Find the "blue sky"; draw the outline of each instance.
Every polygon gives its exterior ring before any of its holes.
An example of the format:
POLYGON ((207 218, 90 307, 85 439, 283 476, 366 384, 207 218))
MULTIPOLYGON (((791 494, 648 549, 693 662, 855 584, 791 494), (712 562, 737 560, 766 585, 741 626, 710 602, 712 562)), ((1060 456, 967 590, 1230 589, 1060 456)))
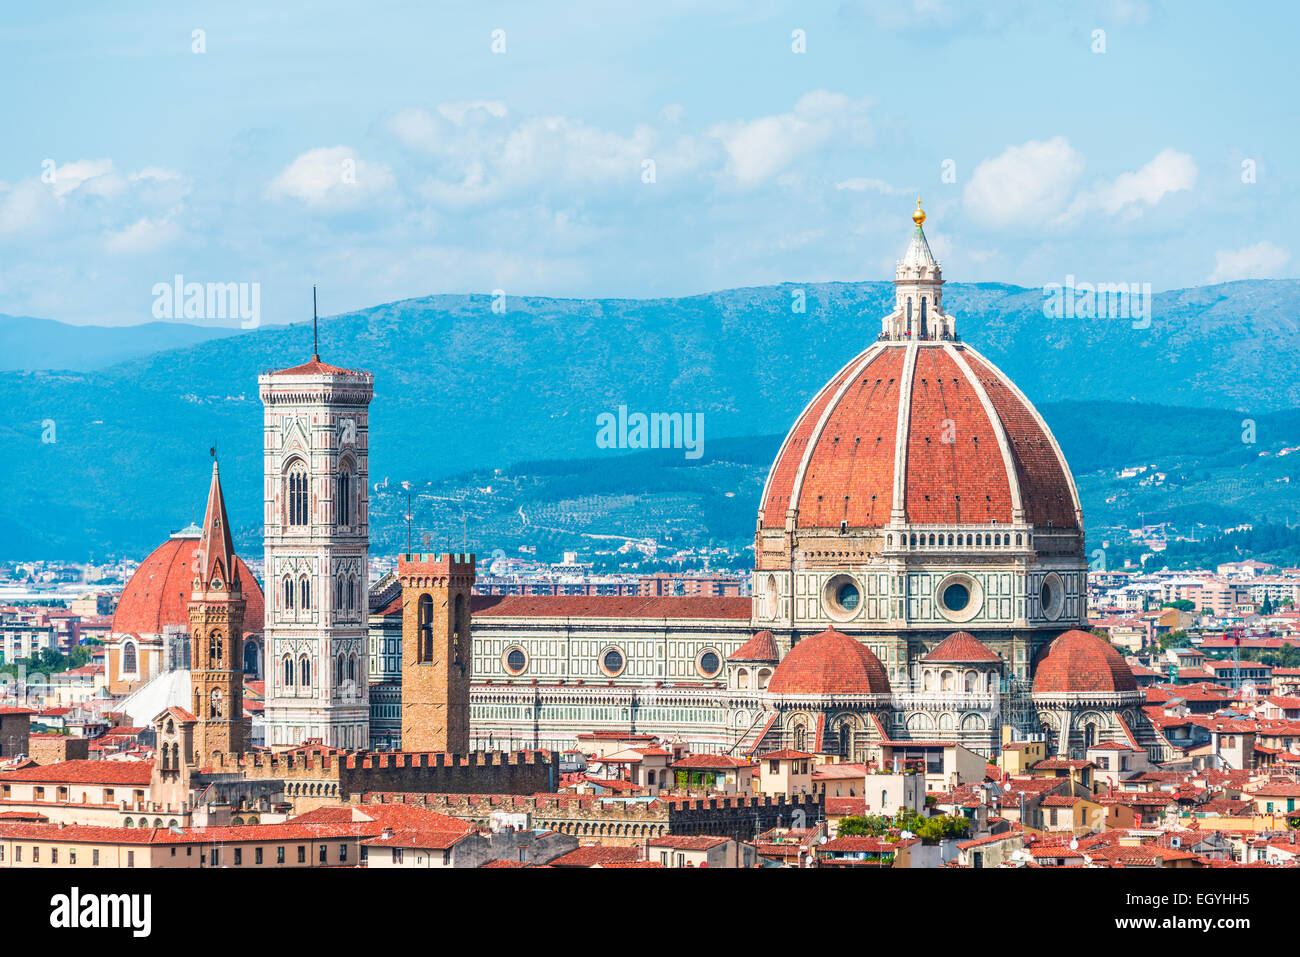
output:
POLYGON ((926 230, 950 280, 1040 284, 1065 281, 1150 282, 1158 290, 1234 279, 1296 276, 1297 239, 1293 44, 1300 18, 1294 5, 1141 2, 1049 3, 864 2, 446 3, 231 2, 209 5, 96 1, 5 6, 0 41, 0 313, 112 324, 151 320, 152 287, 181 273, 187 281, 260 283, 263 322, 303 319, 316 280, 325 314, 436 292, 628 297, 673 296, 768 282, 887 279, 904 247, 917 192, 930 212, 926 230), (806 37, 806 53, 792 51, 794 30, 806 37), (504 53, 492 52, 495 30, 504 31, 504 53))

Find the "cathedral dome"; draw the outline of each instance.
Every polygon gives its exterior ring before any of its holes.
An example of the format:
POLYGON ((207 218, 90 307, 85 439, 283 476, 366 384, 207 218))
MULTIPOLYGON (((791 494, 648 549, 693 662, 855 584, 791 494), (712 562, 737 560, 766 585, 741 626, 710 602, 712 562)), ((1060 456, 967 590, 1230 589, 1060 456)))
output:
POLYGON ((1111 644, 1099 636, 1080 630, 1071 630, 1063 633, 1047 646, 1036 667, 1033 682, 1033 694, 1094 693, 1119 693, 1137 691, 1137 684, 1129 665, 1111 644))
POLYGON ((1080 506, 1063 454, 1039 414, 1003 373, 969 346, 950 340, 915 342, 881 340, 857 356, 821 389, 794 423, 769 473, 761 502, 761 528, 784 529, 791 514, 796 529, 878 528, 893 523, 960 525, 1016 524, 1073 529, 1080 527, 1080 506))
POLYGON ((770 693, 793 695, 875 694, 890 694, 890 685, 887 673, 880 661, 865 644, 841 632, 831 629, 798 642, 775 669, 767 688, 770 693))
MULTIPOLYGON (((903 525, 986 526, 995 525, 1081 530, 1082 520, 1079 500, 1063 454, 1040 415, 1004 373, 957 336, 955 318, 943 311, 941 268, 928 245, 918 204, 913 236, 897 268, 895 305, 874 341, 819 390, 793 424, 771 468, 760 502, 759 530, 832 530, 836 533, 903 525)), ((1010 544, 981 538, 968 544, 1010 544)))
MULTIPOLYGON (((139 565, 121 594, 112 622, 111 632, 156 635, 169 625, 189 626, 189 605, 193 591, 194 561, 200 542, 201 530, 195 525, 179 531, 159 546, 139 565)), ((235 557, 245 603, 244 633, 260 633, 263 629, 264 612, 263 595, 256 579, 241 558, 235 557)))

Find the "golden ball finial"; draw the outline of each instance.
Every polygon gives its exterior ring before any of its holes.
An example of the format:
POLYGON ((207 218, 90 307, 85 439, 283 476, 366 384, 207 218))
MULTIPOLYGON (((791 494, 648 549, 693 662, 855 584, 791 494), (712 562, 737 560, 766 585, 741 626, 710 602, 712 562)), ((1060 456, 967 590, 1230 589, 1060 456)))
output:
POLYGON ((913 222, 915 223, 918 228, 922 226, 927 216, 921 206, 921 201, 918 196, 917 205, 912 215, 913 222))

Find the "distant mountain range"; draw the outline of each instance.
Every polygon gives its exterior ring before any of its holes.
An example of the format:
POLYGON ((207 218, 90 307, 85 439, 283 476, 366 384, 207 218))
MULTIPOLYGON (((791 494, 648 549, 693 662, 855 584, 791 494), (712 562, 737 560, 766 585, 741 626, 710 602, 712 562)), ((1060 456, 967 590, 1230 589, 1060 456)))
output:
POLYGON ((0 314, 0 371, 70 370, 89 371, 104 369, 123 361, 166 350, 188 346, 238 333, 240 329, 197 325, 178 322, 152 322, 130 326, 112 327, 89 325, 73 325, 52 320, 0 314))
MULTIPOLYGON (((711 442, 782 434, 817 387, 874 338, 893 298, 891 283, 826 283, 747 288, 678 299, 640 300, 509 299, 499 314, 488 296, 441 296, 397 302, 321 321, 321 358, 374 372, 376 393, 371 409, 371 480, 435 482, 498 468, 518 474, 521 461, 586 460, 593 474, 620 454, 596 447, 596 416, 617 410, 704 413, 705 457, 689 463, 679 449, 652 453, 682 475, 710 462, 711 442), (806 297, 806 312, 791 310, 798 290, 806 297)), ((209 330, 205 340, 136 356, 105 367, 78 370, 0 372, 0 397, 15 412, 0 425, 0 438, 10 452, 0 483, 0 558, 140 554, 198 514, 203 505, 209 445, 219 446, 231 516, 245 548, 260 541, 262 413, 256 386, 257 372, 301 363, 311 351, 310 322, 241 332, 209 330)), ((1044 412, 1079 475, 1174 454, 1221 468, 1251 468, 1260 451, 1297 443, 1300 382, 1292 371, 1300 337, 1296 280, 1242 282, 1157 294, 1148 329, 1120 319, 1055 319, 1045 316, 1043 291, 995 284, 948 284, 944 295, 962 336, 1008 373, 1044 412), (1246 418, 1256 422, 1257 445, 1241 441, 1246 418)), ((694 534, 728 541, 750 537, 757 492, 730 498, 723 528, 704 523, 694 534)), ((400 509, 387 509, 379 496, 372 525, 376 544, 404 539, 400 509)), ((1102 487, 1097 505, 1085 501, 1090 524, 1120 504, 1102 487)), ((155 332, 95 330, 130 346, 155 332)), ((1276 484, 1262 491, 1288 506, 1294 486, 1276 484)))

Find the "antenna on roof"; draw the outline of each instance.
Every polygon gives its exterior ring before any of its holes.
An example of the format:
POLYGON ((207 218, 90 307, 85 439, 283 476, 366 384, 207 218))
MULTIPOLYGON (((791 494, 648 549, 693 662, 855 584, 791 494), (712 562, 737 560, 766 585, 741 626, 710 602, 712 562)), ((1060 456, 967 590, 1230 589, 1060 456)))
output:
POLYGON ((317 301, 316 284, 313 282, 313 353, 312 357, 313 361, 319 361, 318 344, 317 315, 317 301))

